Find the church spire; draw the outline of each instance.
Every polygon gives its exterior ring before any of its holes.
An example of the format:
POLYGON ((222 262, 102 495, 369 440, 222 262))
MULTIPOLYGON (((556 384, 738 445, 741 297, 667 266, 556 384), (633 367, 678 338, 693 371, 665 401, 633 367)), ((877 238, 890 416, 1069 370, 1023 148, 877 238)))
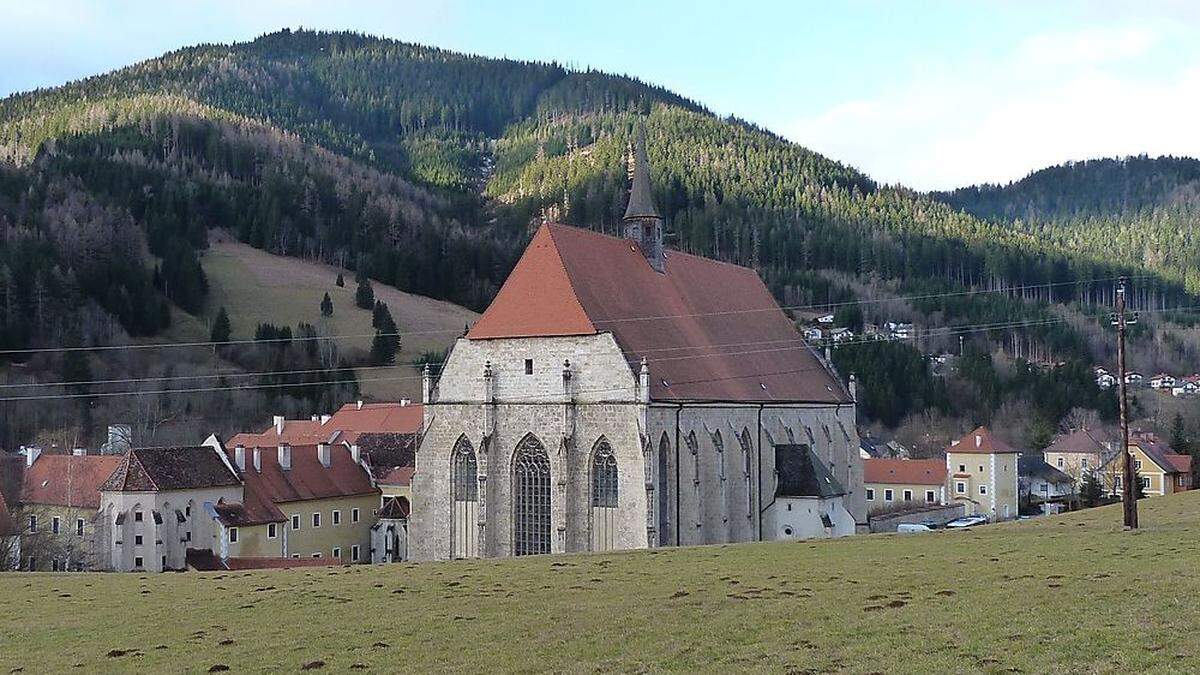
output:
POLYGON ((663 250, 662 218, 654 203, 650 178, 648 157, 646 152, 644 128, 639 123, 633 162, 632 181, 627 208, 623 219, 625 224, 625 237, 636 242, 652 267, 659 272, 665 272, 665 262, 663 250))

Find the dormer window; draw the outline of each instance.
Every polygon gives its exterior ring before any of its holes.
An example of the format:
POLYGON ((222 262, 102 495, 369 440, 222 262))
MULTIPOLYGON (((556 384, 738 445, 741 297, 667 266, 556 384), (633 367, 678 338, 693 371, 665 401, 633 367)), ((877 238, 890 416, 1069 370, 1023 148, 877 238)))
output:
POLYGON ((524 359, 524 370, 526 375, 532 375, 533 373, 534 364, 533 359, 524 359))

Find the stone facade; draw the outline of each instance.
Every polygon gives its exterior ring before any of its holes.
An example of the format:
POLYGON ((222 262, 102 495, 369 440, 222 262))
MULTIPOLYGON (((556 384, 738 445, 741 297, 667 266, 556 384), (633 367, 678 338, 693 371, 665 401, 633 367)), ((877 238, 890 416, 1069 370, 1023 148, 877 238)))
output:
POLYGON ((502 556, 515 554, 514 454, 525 439, 533 437, 548 455, 550 471, 550 553, 746 541, 774 538, 763 517, 775 492, 774 443, 807 443, 849 492, 841 501, 859 526, 866 522, 854 405, 651 402, 647 384, 653 372, 633 372, 611 333, 594 335, 457 341, 438 383, 426 385, 425 433, 417 455, 413 492, 422 496, 414 505, 410 550, 415 560, 441 559, 465 555, 502 556), (470 551, 452 545, 452 531, 456 531, 451 487, 453 452, 464 439, 475 453, 478 506, 467 513, 475 545, 470 551), (617 468, 615 507, 596 507, 593 463, 602 441, 611 449, 617 468))

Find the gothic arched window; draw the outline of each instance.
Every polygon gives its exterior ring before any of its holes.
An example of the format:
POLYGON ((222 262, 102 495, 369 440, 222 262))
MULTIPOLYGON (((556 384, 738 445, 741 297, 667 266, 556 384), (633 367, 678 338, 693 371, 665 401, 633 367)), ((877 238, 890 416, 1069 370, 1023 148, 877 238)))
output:
POLYGON ((748 519, 753 517, 752 465, 752 450, 753 446, 750 434, 748 428, 744 428, 740 438, 740 442, 743 458, 743 469, 745 485, 746 507, 746 515, 748 519))
POLYGON ((461 436, 456 443, 451 455, 451 558, 469 558, 478 556, 478 488, 476 455, 470 442, 465 436, 461 436))
POLYGON ((658 542, 661 547, 670 544, 670 511, 669 480, 668 476, 669 466, 670 444, 667 434, 663 433, 660 439, 656 470, 657 522, 658 542))
POLYGON ((551 498, 549 458, 541 442, 530 433, 524 437, 518 445, 513 457, 512 466, 513 513, 513 551, 516 556, 549 553, 551 549, 551 498))
POLYGON ((619 496, 617 463, 611 447, 605 438, 601 437, 595 445, 591 467, 591 504, 592 550, 596 551, 613 550, 616 531, 615 522, 619 496))

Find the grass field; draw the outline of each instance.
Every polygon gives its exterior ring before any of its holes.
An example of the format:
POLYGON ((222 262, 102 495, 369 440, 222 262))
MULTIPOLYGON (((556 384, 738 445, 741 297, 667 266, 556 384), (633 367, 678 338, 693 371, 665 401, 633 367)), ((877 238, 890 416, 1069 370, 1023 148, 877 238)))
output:
MULTIPOLYGON (((365 336, 339 342, 340 349, 368 351, 373 333, 370 311, 357 308, 354 303, 354 273, 323 264, 270 254, 214 233, 210 249, 203 255, 202 262, 210 287, 206 313, 198 319, 177 311, 169 338, 177 340, 208 339, 212 320, 223 305, 229 313, 235 339, 251 338, 258 323, 267 322, 294 327, 302 321, 321 327, 319 304, 327 291, 334 304, 334 313, 325 329, 329 334, 365 336), (346 285, 339 288, 334 282, 339 271, 343 272, 346 285)), ((439 351, 451 345, 467 323, 473 323, 479 315, 457 305, 403 292, 375 282, 373 288, 377 298, 387 303, 404 337, 396 368, 360 372, 364 394, 382 399, 419 398, 421 392, 420 373, 407 364, 426 350, 439 351), (378 381, 364 381, 370 378, 407 378, 378 381)))
POLYGON ((221 664, 235 671, 297 670, 320 661, 327 672, 357 669, 404 672, 546 670, 577 672, 765 670, 779 672, 1127 672, 1195 670, 1200 656, 1200 497, 1198 493, 1142 501, 1144 529, 1127 533, 1114 526, 1121 513, 1112 507, 1031 522, 919 535, 874 535, 834 541, 716 546, 613 554, 244 573, 0 575, 0 665, 27 671, 204 671, 221 664))

